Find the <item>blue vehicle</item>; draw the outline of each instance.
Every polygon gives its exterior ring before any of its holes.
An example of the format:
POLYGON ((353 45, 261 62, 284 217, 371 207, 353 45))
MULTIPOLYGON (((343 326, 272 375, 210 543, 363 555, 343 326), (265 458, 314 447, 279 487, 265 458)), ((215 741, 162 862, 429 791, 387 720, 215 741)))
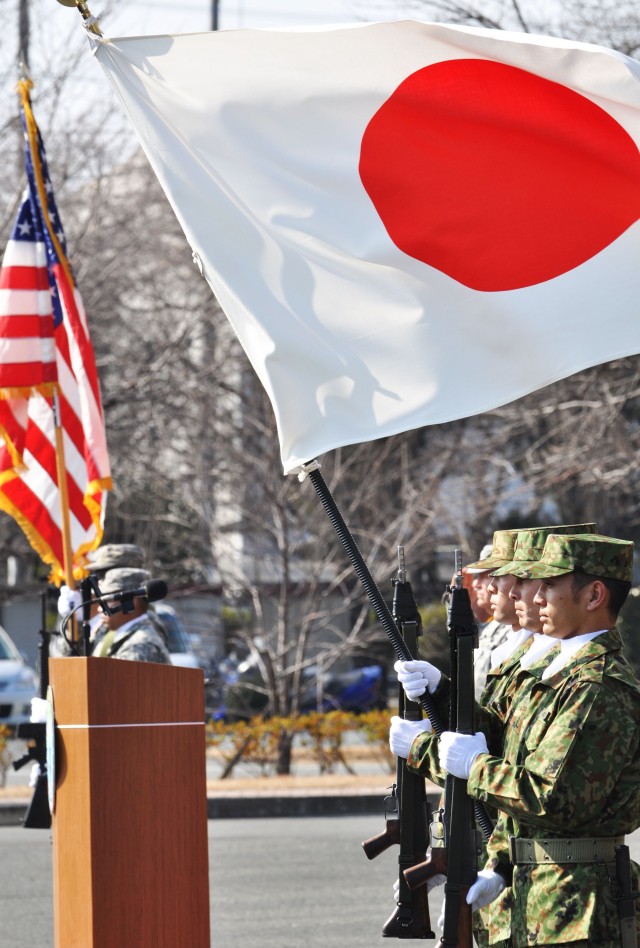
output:
MULTIPOLYGON (((304 670, 300 708, 301 712, 341 710, 357 713, 387 706, 386 693, 386 674, 382 665, 377 664, 354 668, 346 671, 323 671, 318 681, 318 667, 312 666, 304 670)), ((268 700, 258 666, 248 658, 235 666, 227 660, 221 669, 223 679, 218 688, 218 700, 209 712, 214 719, 241 720, 263 713, 267 707, 268 700)))

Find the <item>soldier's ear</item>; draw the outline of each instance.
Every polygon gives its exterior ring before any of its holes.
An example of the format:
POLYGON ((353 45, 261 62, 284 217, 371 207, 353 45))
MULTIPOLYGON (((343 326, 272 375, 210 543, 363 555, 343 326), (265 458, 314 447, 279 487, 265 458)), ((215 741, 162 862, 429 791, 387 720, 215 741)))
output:
POLYGON ((609 591, 603 582, 599 580, 595 580, 585 588, 589 590, 589 596, 586 605, 587 611, 595 611, 607 605, 608 603, 609 591))

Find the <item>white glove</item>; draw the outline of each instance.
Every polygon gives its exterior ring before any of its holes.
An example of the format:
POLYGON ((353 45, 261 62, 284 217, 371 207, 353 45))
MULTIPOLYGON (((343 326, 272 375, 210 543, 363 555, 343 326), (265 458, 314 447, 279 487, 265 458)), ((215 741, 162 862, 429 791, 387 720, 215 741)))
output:
MULTIPOLYGON (((427 892, 429 892, 433 889, 444 884, 446 881, 446 875, 442 874, 436 874, 427 879, 426 888, 427 892)), ((394 883, 393 887, 394 897, 397 903, 399 898, 400 881, 398 877, 394 883)))
POLYGON ((73 609, 81 605, 82 600, 80 590, 76 589, 72 589, 66 585, 61 585, 59 592, 59 596, 57 605, 58 613, 62 619, 73 609))
POLYGON ((410 661, 396 661, 394 669, 407 697, 413 701, 420 697, 428 689, 431 694, 435 691, 440 681, 442 673, 438 668, 425 661, 412 660, 410 661))
POLYGON ((432 727, 431 723, 427 718, 419 721, 413 721, 401 718, 397 716, 392 716, 389 737, 389 745, 391 750, 394 755, 405 759, 408 757, 411 746, 414 740, 419 734, 432 731, 432 727))
POLYGON ((30 723, 46 723, 48 703, 45 699, 38 697, 31 698, 31 710, 30 723))
POLYGON ((470 735, 446 731, 440 735, 439 746, 439 754, 440 762, 447 772, 459 778, 464 779, 468 778, 472 763, 479 754, 488 753, 488 749, 485 736, 481 731, 470 735))
MULTIPOLYGON (((466 898, 467 904, 471 905, 472 911, 476 911, 494 901, 506 887, 506 883, 503 877, 493 870, 479 870, 476 881, 469 889, 466 898)), ((442 930, 444 926, 445 914, 445 903, 443 902, 442 910, 437 922, 438 927, 442 930)))
POLYGON ((445 884, 447 880, 446 875, 442 874, 435 874, 428 879, 426 885, 428 893, 435 888, 445 884))
POLYGON ((476 882, 470 887, 466 897, 467 904, 471 905, 473 911, 476 911, 494 901, 506 887, 506 883, 503 877, 498 873, 491 869, 483 869, 478 872, 476 882))
POLYGON ((34 788, 37 784, 41 771, 40 764, 36 761, 32 766, 30 773, 29 786, 30 788, 34 788))

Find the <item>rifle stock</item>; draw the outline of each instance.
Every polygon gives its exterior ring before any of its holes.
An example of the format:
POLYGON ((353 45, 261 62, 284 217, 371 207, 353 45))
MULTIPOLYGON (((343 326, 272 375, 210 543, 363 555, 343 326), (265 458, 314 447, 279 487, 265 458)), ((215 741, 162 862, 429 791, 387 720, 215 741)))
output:
MULTIPOLYGON (((426 886, 412 894, 411 905, 399 901, 396 908, 382 928, 382 937, 411 938, 430 939, 435 937, 431 927, 426 886)), ((424 853, 416 855, 416 861, 420 861, 424 853)))
POLYGON ((455 941, 447 940, 444 931, 435 948, 451 948, 454 944, 460 948, 472 948, 474 942, 472 924, 472 912, 471 907, 466 902, 466 896, 470 886, 463 886, 460 890, 460 897, 458 906, 456 939, 455 941))

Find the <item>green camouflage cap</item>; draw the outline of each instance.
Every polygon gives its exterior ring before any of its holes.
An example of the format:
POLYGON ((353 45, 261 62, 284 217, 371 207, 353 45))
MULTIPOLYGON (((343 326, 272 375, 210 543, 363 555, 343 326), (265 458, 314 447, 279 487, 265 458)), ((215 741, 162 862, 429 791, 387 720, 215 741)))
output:
MULTIPOLYGON (((490 556, 492 552, 492 544, 490 543, 482 547, 480 553, 479 562, 486 558, 490 556)), ((474 568, 469 566, 465 566, 465 571, 471 574, 482 573, 487 571, 483 568, 474 568)))
POLYGON ((492 549, 490 555, 475 562, 467 564, 466 568, 474 570, 484 570, 495 569, 503 566, 512 561, 515 547, 516 537, 521 530, 531 528, 522 528, 513 530, 500 530, 494 532, 492 542, 492 549))
POLYGON ((579 534, 568 535, 550 534, 546 541, 543 553, 539 561, 530 565, 523 578, 542 579, 578 571, 603 579, 611 579, 631 581, 632 577, 634 547, 633 542, 599 535, 579 534))
POLYGON ((528 578, 527 570, 532 565, 540 561, 547 538, 550 534, 597 534, 596 523, 586 523, 584 524, 558 525, 532 529, 518 532, 512 561, 493 572, 493 576, 512 575, 517 578, 528 578))

